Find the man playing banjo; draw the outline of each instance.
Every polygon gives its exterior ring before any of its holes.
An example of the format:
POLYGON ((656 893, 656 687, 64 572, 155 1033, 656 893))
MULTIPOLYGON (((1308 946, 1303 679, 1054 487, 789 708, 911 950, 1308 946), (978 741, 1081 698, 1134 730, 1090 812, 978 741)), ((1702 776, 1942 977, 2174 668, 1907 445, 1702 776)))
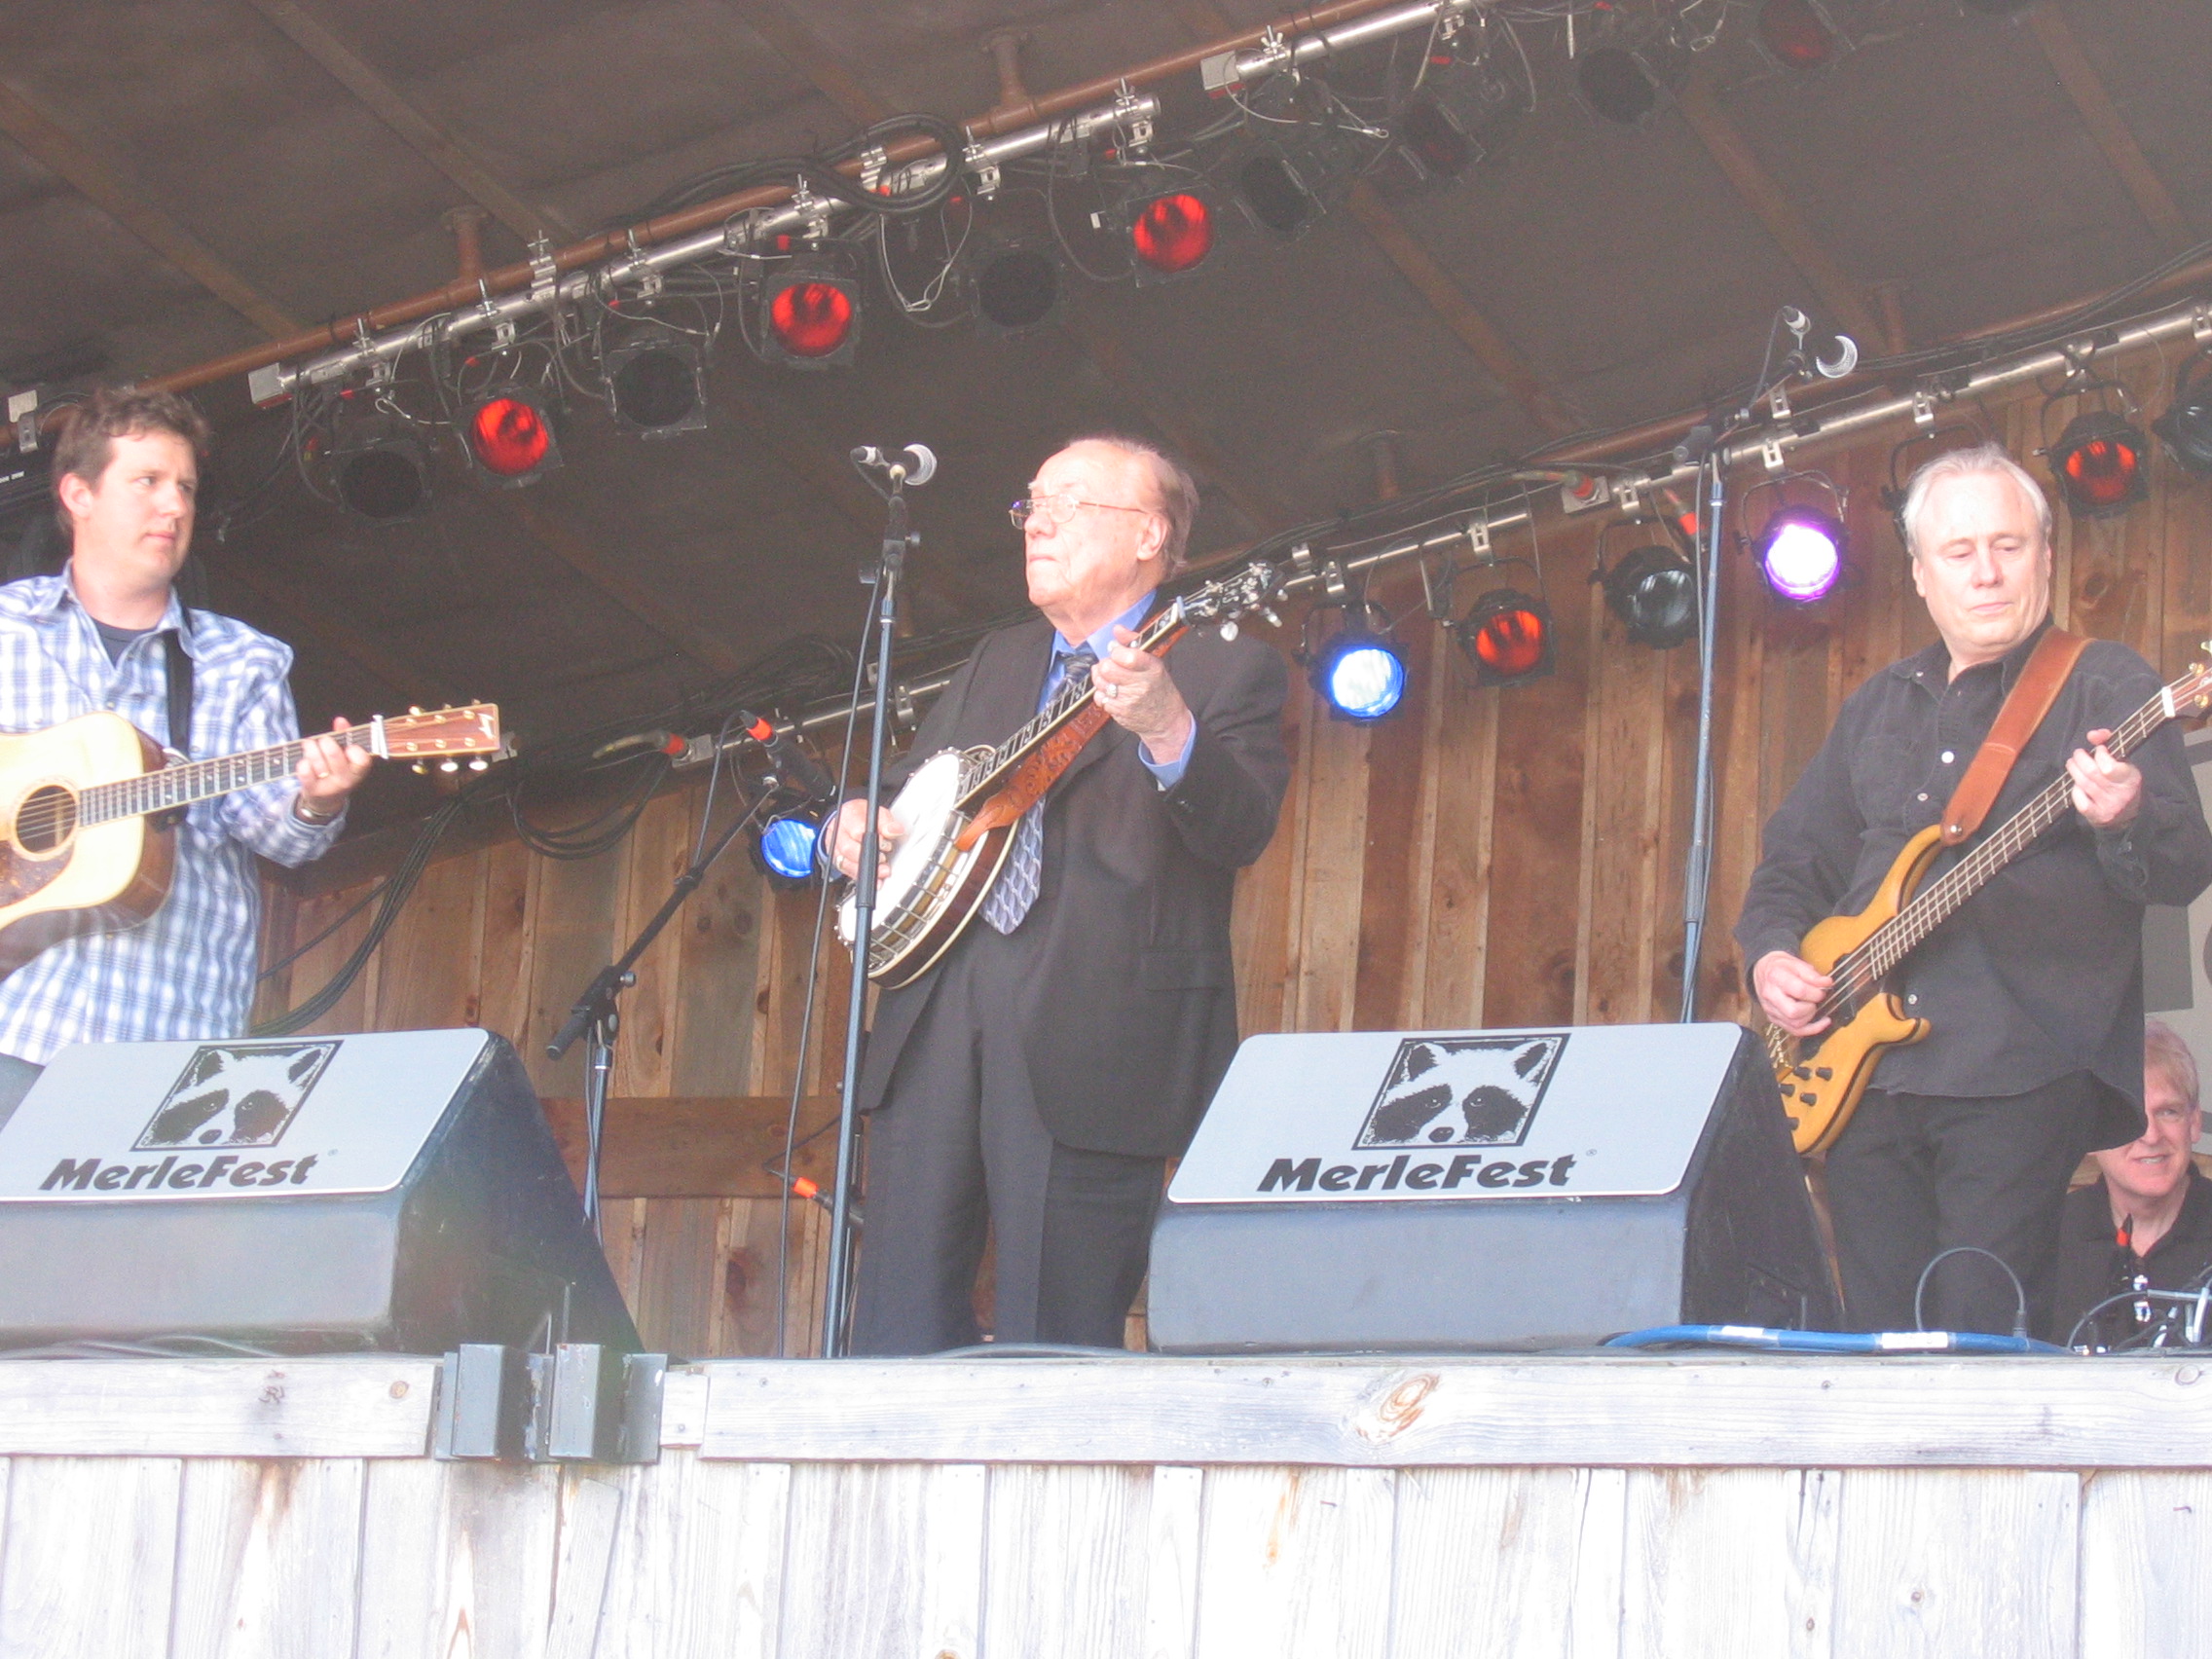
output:
MULTIPOLYGON (((1077 439, 1045 462, 1012 516, 1024 533, 1027 592, 1043 616, 988 636, 930 712, 891 785, 944 748, 999 743, 1030 719, 1066 679, 1088 674, 1111 719, 1013 832, 1012 850, 977 920, 931 971, 882 994, 861 1075, 861 1109, 870 1114, 852 1352, 925 1353, 976 1342, 971 1297, 988 1228, 996 1242, 995 1338, 1116 1347, 1143 1272, 1165 1160, 1181 1154, 1238 1040, 1228 925, 1235 869, 1259 858, 1272 833, 1290 767, 1279 725, 1287 680, 1279 654, 1257 642, 1195 630, 1164 660, 1131 646, 1160 584, 1180 569, 1198 500, 1187 470, 1149 441, 1112 432, 1077 439)), ((833 823, 830 851, 846 875, 856 872, 866 808, 852 800, 833 823)), ((888 848, 906 830, 886 810, 878 832, 888 848)))

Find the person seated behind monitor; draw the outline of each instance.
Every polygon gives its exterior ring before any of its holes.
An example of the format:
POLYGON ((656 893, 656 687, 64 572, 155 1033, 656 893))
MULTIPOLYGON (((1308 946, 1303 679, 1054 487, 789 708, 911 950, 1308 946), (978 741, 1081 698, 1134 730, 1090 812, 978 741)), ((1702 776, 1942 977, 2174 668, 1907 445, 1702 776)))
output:
MULTIPOLYGON (((2057 1269, 2055 1338, 2065 1342, 2078 1321, 2107 1298, 2133 1290, 2193 1288, 2212 1265, 2212 1182, 2196 1169, 2190 1154, 2201 1130, 2196 1063, 2187 1045, 2170 1027, 2156 1018, 2145 1020, 2147 1130, 2137 1141, 2092 1154, 2100 1178, 2069 1194, 2064 1204, 2057 1269)), ((2142 1309, 2155 1320, 2163 1311, 2158 1304, 2124 1302, 2106 1309, 2081 1330, 2081 1340, 2105 1347, 2127 1340, 2143 1330, 2142 1309)))

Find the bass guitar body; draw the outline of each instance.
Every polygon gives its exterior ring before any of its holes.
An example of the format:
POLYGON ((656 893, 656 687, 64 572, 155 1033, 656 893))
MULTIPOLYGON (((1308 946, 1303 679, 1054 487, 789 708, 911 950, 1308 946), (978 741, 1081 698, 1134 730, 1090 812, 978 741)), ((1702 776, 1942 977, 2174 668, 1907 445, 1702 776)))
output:
MULTIPOLYGON (((981 748, 940 752, 914 771, 888 809, 905 830, 892 853, 890 873, 879 881, 871 923, 867 976, 887 990, 908 984, 933 967, 965 932, 1012 851, 1013 823, 976 830, 976 816, 960 810, 960 803, 977 776, 993 762, 993 750, 981 748)), ((849 892, 839 905, 837 924, 841 940, 850 949, 858 935, 856 896, 849 892)))
MULTIPOLYGON (((1825 1153, 1840 1135, 1869 1083, 1876 1064, 1887 1049, 1920 1041, 1929 1033, 1929 1022, 1906 1014, 1898 997, 1878 988, 1870 996, 1836 1013, 1828 1028, 1809 1038, 1796 1038, 1769 1023, 1766 1042, 1798 1154, 1825 1153)), ((1825 975, 1893 919, 1911 899, 1940 848, 1940 828, 1933 825, 1919 832, 1902 848, 1866 906, 1857 914, 1828 917, 1806 934, 1798 955, 1825 975)))
POLYGON ((83 788, 161 770, 166 758, 160 747, 116 714, 99 711, 32 734, 0 737, 0 977, 12 973, 44 949, 69 937, 131 927, 151 916, 166 899, 173 870, 173 831, 165 821, 135 815, 89 825, 79 823, 78 796, 83 788))

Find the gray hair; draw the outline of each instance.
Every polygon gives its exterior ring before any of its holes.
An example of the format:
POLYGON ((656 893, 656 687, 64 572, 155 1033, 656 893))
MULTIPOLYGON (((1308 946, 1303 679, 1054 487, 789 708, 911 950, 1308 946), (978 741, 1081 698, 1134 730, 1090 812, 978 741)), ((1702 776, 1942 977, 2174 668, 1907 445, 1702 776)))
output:
POLYGON ((1199 503, 1198 488, 1185 463, 1169 450, 1148 437, 1118 428, 1099 428, 1081 432, 1070 438, 1064 448, 1085 443, 1102 444, 1147 461, 1160 508, 1169 527, 1162 544, 1161 579, 1171 579, 1185 569, 1190 535, 1199 503))
POLYGON ((2053 528, 2051 504, 2035 478, 1999 444, 1988 443, 1939 454, 1918 467, 1910 480, 1898 515, 1909 556, 1919 557, 1919 525, 1932 486, 1948 478, 1972 475, 2000 475, 2009 478, 2035 509, 2045 547, 2049 548, 2053 528))
POLYGON ((2193 1110, 2199 1105, 2199 1077, 2194 1054, 2180 1035, 2164 1021, 2152 1017, 2145 1020, 2146 1071, 2162 1075, 2185 1098, 2193 1110))

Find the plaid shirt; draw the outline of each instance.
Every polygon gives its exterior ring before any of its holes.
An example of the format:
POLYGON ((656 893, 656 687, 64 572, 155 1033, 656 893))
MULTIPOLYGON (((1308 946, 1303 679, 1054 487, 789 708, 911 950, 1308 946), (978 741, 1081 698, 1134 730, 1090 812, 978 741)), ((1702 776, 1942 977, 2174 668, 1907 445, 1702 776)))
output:
MULTIPOLYGON (((176 830, 175 872, 166 903, 146 922, 122 932, 82 936, 55 943, 0 983, 0 1051, 41 1064, 70 1042, 148 1041, 238 1036, 246 1029, 258 960, 259 888, 253 854, 294 866, 323 854, 342 826, 309 827, 291 813, 298 785, 283 780, 194 804, 176 830)), ((66 572, 0 585, 0 730, 36 731, 96 710, 112 710, 166 747, 166 659, 160 633, 176 628, 195 666, 190 756, 199 759, 285 743, 300 735, 286 677, 293 657, 287 646, 236 620, 199 609, 186 616, 174 595, 159 630, 131 643, 113 665, 66 572)))

